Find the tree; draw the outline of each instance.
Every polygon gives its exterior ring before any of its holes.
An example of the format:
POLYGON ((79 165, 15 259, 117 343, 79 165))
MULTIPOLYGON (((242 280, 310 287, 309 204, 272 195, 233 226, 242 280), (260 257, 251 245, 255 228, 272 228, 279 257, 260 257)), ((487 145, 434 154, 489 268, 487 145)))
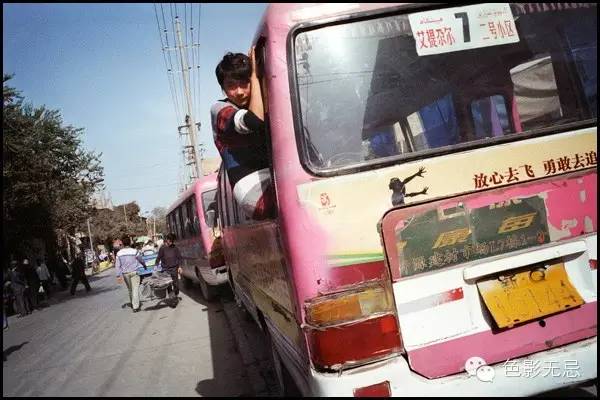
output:
MULTIPOLYGON (((111 248, 114 239, 126 236, 132 237, 146 235, 147 233, 147 228, 145 220, 139 214, 140 208, 135 201, 129 203, 115 206, 113 210, 107 209, 95 209, 91 215, 92 235, 96 244, 104 243, 107 247, 111 248)), ((88 230, 82 230, 84 233, 88 230)))
POLYGON ((3 177, 4 181, 3 202, 3 215, 4 219, 3 240, 5 247, 11 251, 26 253, 26 243, 35 238, 43 239, 51 249, 56 243, 56 234, 58 230, 74 234, 77 227, 83 224, 93 209, 89 205, 90 195, 103 183, 103 169, 98 158, 102 155, 84 150, 81 146, 80 136, 84 129, 64 125, 59 111, 49 109, 44 106, 36 108, 26 102, 16 89, 6 85, 13 76, 3 75, 3 177))
POLYGON ((167 209, 164 207, 157 207, 153 209, 151 213, 156 222, 156 232, 159 233, 163 233, 165 234, 169 232, 167 232, 166 219, 167 209))

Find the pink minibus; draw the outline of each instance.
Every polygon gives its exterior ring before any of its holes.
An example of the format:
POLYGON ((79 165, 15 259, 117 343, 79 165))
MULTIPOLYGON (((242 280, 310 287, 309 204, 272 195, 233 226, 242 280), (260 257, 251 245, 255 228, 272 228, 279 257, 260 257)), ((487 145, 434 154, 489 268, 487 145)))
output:
POLYGON ((211 300, 217 295, 217 286, 227 282, 227 268, 225 264, 221 244, 220 231, 218 226, 216 205, 217 173, 212 173, 198 179, 185 191, 179 197, 169 208, 167 214, 167 224, 168 230, 176 235, 176 244, 185 258, 182 266, 183 272, 182 276, 185 280, 199 283, 205 300, 211 300))
POLYGON ((499 3, 456 6, 433 4, 313 4, 269 4, 255 34, 257 70, 263 91, 268 155, 276 199, 277 217, 259 222, 246 217, 234 200, 226 172, 221 168, 218 179, 218 199, 224 254, 237 301, 247 309, 269 340, 281 392, 317 396, 527 396, 589 382, 597 377, 597 9, 594 3, 499 3))

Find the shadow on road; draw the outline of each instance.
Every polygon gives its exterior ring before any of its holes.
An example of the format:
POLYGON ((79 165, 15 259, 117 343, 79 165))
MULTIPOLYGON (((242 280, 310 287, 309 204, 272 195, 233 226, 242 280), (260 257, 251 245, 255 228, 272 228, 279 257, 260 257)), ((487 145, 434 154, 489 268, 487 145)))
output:
MULTIPOLYGON (((184 301, 194 301, 199 307, 199 312, 204 312, 208 313, 208 318, 210 337, 213 375, 213 379, 205 379, 197 383, 195 390, 200 396, 231 396, 231 382, 235 381, 234 376, 245 376, 245 366, 241 363, 233 366, 228 356, 233 352, 237 352, 234 341, 229 339, 232 334, 224 334, 224 331, 230 329, 224 314, 224 310, 219 298, 222 296, 228 297, 228 285, 223 285, 217 288, 217 295, 214 300, 208 301, 203 297, 199 284, 190 282, 183 280, 180 284, 180 291, 188 296, 184 301)), ((250 384, 247 388, 240 388, 236 396, 252 396, 250 384)))
POLYGON ((118 290, 120 286, 108 286, 103 281, 100 286, 98 281, 108 278, 112 276, 101 276, 99 277, 88 277, 88 282, 90 283, 91 291, 86 292, 83 283, 79 282, 76 288, 75 295, 70 295, 70 288, 71 282, 69 281, 67 289, 65 289, 54 287, 50 299, 47 300, 44 305, 45 307, 66 302, 73 299, 81 297, 88 297, 97 295, 103 293, 118 290))
POLYGON ((6 361, 8 356, 14 352, 20 350, 24 345, 30 343, 27 341, 22 343, 21 344, 12 346, 3 351, 3 361, 6 361))

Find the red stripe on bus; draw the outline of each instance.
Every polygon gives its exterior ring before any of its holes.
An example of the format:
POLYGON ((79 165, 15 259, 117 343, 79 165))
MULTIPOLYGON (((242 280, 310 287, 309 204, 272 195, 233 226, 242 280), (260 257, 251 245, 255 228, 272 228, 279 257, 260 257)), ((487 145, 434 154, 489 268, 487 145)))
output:
POLYGON ((387 272, 383 261, 375 261, 373 262, 363 263, 330 268, 327 284, 335 288, 342 286, 344 286, 363 283, 367 281, 376 279, 383 280, 390 280, 389 276, 387 272))
POLYGON ((403 303, 397 305, 398 314, 404 314, 421 311, 464 298, 463 288, 459 287, 448 291, 432 295, 422 298, 403 303))

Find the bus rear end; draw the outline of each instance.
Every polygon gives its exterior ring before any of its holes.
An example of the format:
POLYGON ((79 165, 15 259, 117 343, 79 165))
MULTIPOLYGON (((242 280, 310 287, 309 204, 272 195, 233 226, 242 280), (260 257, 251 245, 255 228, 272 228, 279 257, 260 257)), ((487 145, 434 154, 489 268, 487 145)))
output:
POLYGON ((528 4, 491 4, 448 7, 395 6, 332 17, 328 21, 298 24, 291 34, 293 106, 298 116, 295 127, 302 166, 315 180, 298 185, 298 197, 321 234, 319 248, 326 248, 327 268, 320 271, 318 294, 304 301, 304 329, 310 355, 313 393, 323 395, 529 395, 596 379, 597 291, 597 152, 597 5, 576 3, 528 4))

